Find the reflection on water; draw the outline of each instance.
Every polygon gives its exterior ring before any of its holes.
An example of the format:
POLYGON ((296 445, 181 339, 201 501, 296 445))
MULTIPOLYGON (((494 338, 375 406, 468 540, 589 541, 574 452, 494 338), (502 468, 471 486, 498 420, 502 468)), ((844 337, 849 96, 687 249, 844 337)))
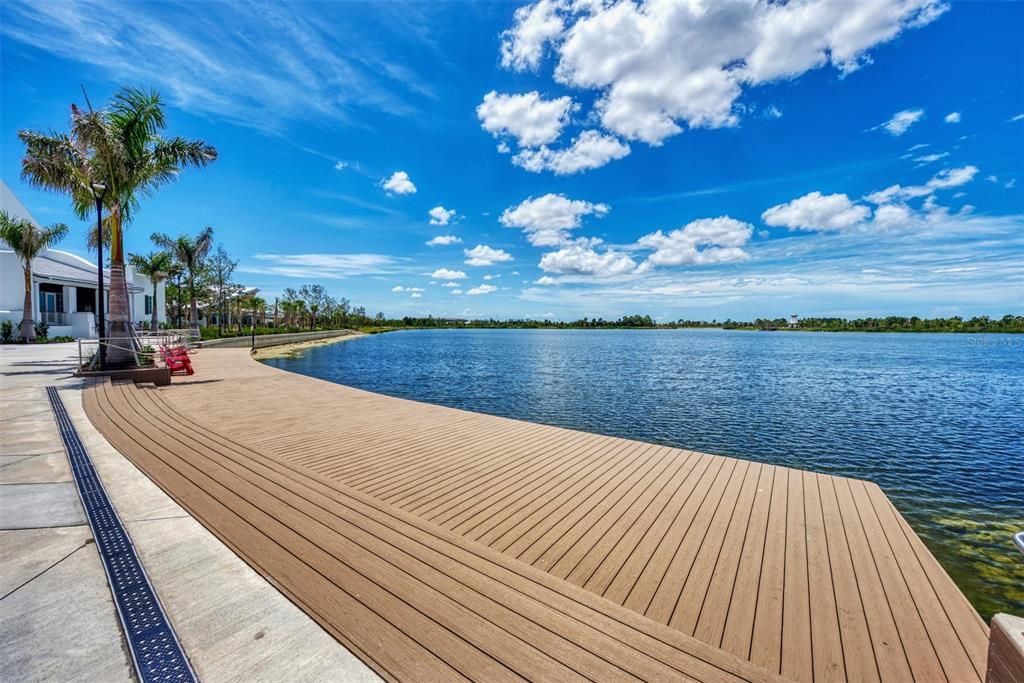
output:
POLYGON ((1009 337, 942 334, 771 333, 709 330, 639 331, 434 330, 390 333, 312 349, 299 357, 268 360, 276 366, 377 392, 510 417, 871 480, 881 486, 985 617, 997 611, 1024 613, 1024 558, 1012 544, 1012 533, 1024 527, 1024 344, 996 343, 1009 337))

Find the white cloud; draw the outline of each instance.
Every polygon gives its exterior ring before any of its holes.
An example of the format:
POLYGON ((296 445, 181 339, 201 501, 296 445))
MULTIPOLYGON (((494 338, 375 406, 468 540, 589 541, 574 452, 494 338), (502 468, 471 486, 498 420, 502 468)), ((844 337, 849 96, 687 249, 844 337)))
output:
POLYGON ((866 207, 852 203, 846 194, 821 195, 817 190, 787 203, 774 206, 764 211, 761 217, 764 222, 770 226, 785 227, 791 230, 842 230, 850 228, 863 222, 870 216, 870 210, 866 207))
POLYGON ((558 175, 568 175, 601 167, 612 161, 627 156, 631 151, 629 145, 623 143, 615 137, 601 133, 596 130, 586 130, 574 139, 568 148, 554 150, 545 145, 537 149, 524 149, 513 157, 513 163, 531 172, 551 171, 558 175))
POLYGON ((455 295, 458 295, 463 294, 463 290, 458 288, 454 288, 451 293, 455 295))
POLYGON ((558 11, 563 8, 564 3, 558 0, 541 0, 534 4, 521 7, 515 11, 513 28, 502 33, 501 62, 504 67, 519 70, 534 69, 538 67, 544 52, 545 44, 563 32, 564 22, 558 11))
POLYGON ((511 153, 511 149, 509 145, 505 142, 501 140, 496 147, 497 152, 500 154, 507 154, 511 153))
POLYGON ((428 214, 430 217, 429 224, 437 226, 445 226, 449 224, 450 219, 454 217, 457 211, 445 209, 443 206, 439 205, 429 210, 428 214))
POLYGON ((462 239, 454 235, 448 235, 440 235, 434 237, 425 243, 428 246, 446 246, 454 244, 462 244, 462 239))
POLYGON ((441 280, 452 280, 465 279, 467 276, 465 272, 456 270, 452 270, 445 268, 440 268, 433 272, 430 277, 441 280))
POLYGON ((971 165, 943 170, 934 176, 923 185, 911 186, 893 185, 883 190, 872 193, 866 196, 867 200, 875 204, 884 204, 895 200, 927 196, 938 190, 961 186, 971 181, 978 172, 978 168, 971 165))
POLYGON ((398 285, 394 286, 391 291, 396 293, 405 291, 405 287, 398 285))
POLYGON ((777 119, 782 117, 783 113, 781 109, 774 105, 772 105, 765 110, 765 116, 769 118, 777 119))
MULTIPOLYGON (((58 55, 76 65, 68 69, 93 72, 97 81, 146 84, 156 89, 172 107, 214 120, 230 122, 292 139, 296 125, 314 122, 333 131, 380 112, 398 116, 417 116, 425 103, 434 99, 428 78, 416 72, 413 65, 389 49, 392 40, 409 40, 410 27, 401 22, 379 23, 382 43, 367 41, 343 16, 345 9, 322 6, 326 15, 298 11, 276 2, 255 7, 230 3, 204 3, 201 17, 189 3, 141 7, 134 3, 112 3, 99 0, 78 0, 73 3, 5 3, 0 40, 9 51, 15 41, 58 55)), ((316 150, 305 150, 334 163, 338 157, 316 150)))
POLYGON ((565 86, 598 91, 596 111, 603 127, 611 133, 655 145, 682 131, 682 125, 712 128, 735 125, 738 119, 735 103, 744 87, 795 76, 830 63, 846 74, 869 62, 869 50, 909 29, 928 24, 947 9, 939 0, 878 0, 862 3, 809 0, 800 3, 564 2, 544 1, 517 10, 513 27, 503 34, 502 61, 508 67, 518 69, 537 68, 548 46, 557 56, 554 78, 565 86))
POLYGON ((748 255, 742 248, 750 239, 754 228, 750 224, 727 216, 699 219, 666 234, 659 230, 639 238, 637 248, 653 250, 646 261, 652 266, 705 265, 748 259, 748 255))
POLYGON ((406 171, 396 171, 388 178, 382 181, 381 186, 386 190, 398 194, 414 194, 417 190, 406 171))
POLYGON ((424 292, 424 288, 416 287, 404 287, 400 285, 397 285, 390 290, 396 293, 407 292, 411 293, 424 292))
POLYGON ((492 280, 501 278, 501 274, 486 274, 488 275, 484 275, 483 279, 486 281, 490 281, 492 280))
POLYGON ((539 264, 542 270, 561 274, 586 275, 602 278, 625 274, 631 272, 636 268, 636 264, 630 256, 624 253, 613 250, 609 250, 599 253, 590 247, 578 244, 573 244, 557 251, 544 254, 539 264))
POLYGON ((510 261, 514 259, 510 254, 500 249, 495 249, 486 245, 478 245, 473 248, 462 250, 466 257, 465 264, 473 266, 489 266, 497 263, 510 261))
POLYGON ((497 287, 488 284, 484 284, 470 289, 466 292, 466 295, 472 296, 489 294, 495 291, 497 291, 497 287))
POLYGON ((545 286, 552 286, 557 284, 557 280, 549 276, 542 276, 535 281, 534 284, 545 286))
POLYGON ((334 168, 336 170, 341 171, 347 168, 348 167, 348 163, 340 160, 335 163, 334 168))
POLYGON ((476 112, 483 128, 494 136, 509 135, 513 136, 521 147, 532 147, 549 143, 557 139, 575 107, 571 97, 565 96, 545 101, 537 91, 520 94, 502 94, 492 91, 484 95, 483 102, 477 107, 476 112))
POLYGON ((442 287, 451 288, 457 288, 461 285, 455 282, 450 281, 443 284, 442 287))
POLYGON ((570 231, 581 226, 583 216, 592 215, 602 216, 608 213, 609 207, 605 204, 569 199, 564 195, 550 193, 536 198, 530 197, 516 206, 506 209, 501 215, 499 220, 501 224, 507 227, 523 229, 530 244, 537 246, 559 246, 567 244, 571 241, 570 231))
POLYGON ((411 294, 411 298, 422 298, 422 294, 418 292, 414 292, 411 294))
POLYGON ((900 136, 907 132, 909 128, 923 117, 924 113, 923 109, 916 109, 914 110, 905 110, 898 112, 890 119, 879 126, 883 128, 894 136, 900 136))
POLYGON ((913 152, 917 150, 925 148, 930 146, 930 143, 918 143, 908 148, 908 152, 913 152))
POLYGON ((925 164, 934 162, 940 160, 949 156, 949 152, 944 152, 942 153, 934 153, 926 155, 919 156, 914 158, 913 161, 918 162, 921 164, 925 164))
POLYGON ((1013 122, 1024 120, 1024 113, 1020 113, 1011 117, 1010 121, 1013 122))
POLYGON ((349 254, 331 253, 286 254, 266 253, 256 253, 253 258, 269 265, 261 266, 240 266, 237 272, 256 274, 269 274, 295 278, 316 279, 340 279, 351 276, 366 275, 377 275, 396 271, 399 259, 387 255, 367 253, 355 253, 349 254))
POLYGON ((961 123, 961 112, 951 112, 943 119, 947 123, 961 123))

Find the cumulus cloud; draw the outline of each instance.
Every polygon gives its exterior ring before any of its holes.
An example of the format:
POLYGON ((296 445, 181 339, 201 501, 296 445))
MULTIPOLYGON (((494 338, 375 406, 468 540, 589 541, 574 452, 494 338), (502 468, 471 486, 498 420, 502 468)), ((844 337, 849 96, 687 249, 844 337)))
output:
POLYGON ((490 293, 497 291, 497 287, 492 285, 484 284, 470 289, 466 291, 466 295, 472 296, 489 294, 490 293))
POLYGON ((478 245, 473 248, 462 251, 466 257, 465 264, 473 266, 489 266, 497 263, 510 261, 514 259, 510 254, 500 249, 495 249, 486 245, 478 245))
POLYGON ((455 244, 462 244, 462 239, 454 235, 448 235, 440 235, 434 237, 425 243, 428 246, 445 246, 455 244))
POLYGON ((550 100, 544 100, 537 91, 520 94, 500 94, 492 90, 484 96, 483 101, 477 108, 476 112, 483 128, 494 136, 509 135, 515 138, 521 147, 532 147, 549 143, 557 139, 575 107, 571 97, 565 96, 550 100))
POLYGON ((682 228, 674 230, 666 234, 660 230, 641 237, 637 242, 637 248, 653 250, 646 262, 652 266, 704 265, 748 259, 748 254, 741 248, 749 241, 754 227, 748 223, 725 216, 694 220, 682 228))
POLYGON ((534 284, 545 286, 549 286, 556 285, 557 281, 553 278, 549 276, 543 276, 535 280, 534 284))
POLYGON ((769 226, 785 227, 791 230, 844 230, 860 224, 870 216, 870 209, 853 203, 846 194, 823 195, 817 190, 787 203, 774 206, 763 212, 762 219, 769 226))
POLYGON ((340 160, 335 163, 334 168, 336 170, 340 171, 345 169, 348 167, 348 163, 340 160))
POLYGON ((961 123, 961 112, 952 112, 947 114, 944 120, 947 123, 961 123))
POLYGON ((923 109, 916 109, 912 110, 903 110, 895 114, 887 121, 877 126, 885 129, 888 133, 894 136, 900 136, 907 132, 909 128, 922 118, 924 114, 923 109))
POLYGON ((422 298, 422 294, 418 292, 414 292, 411 294, 411 298, 422 298))
POLYGON ((564 28, 564 22, 559 12, 564 8, 564 3, 559 0, 541 0, 534 4, 521 7, 515 11, 513 28, 502 33, 501 62, 504 67, 518 70, 535 69, 539 66, 546 44, 561 34, 564 28))
POLYGON ((439 268, 431 274, 431 278, 442 280, 452 280, 465 279, 467 276, 465 272, 456 270, 452 270, 445 268, 439 268))
POLYGON ((574 139, 569 147, 562 149, 552 149, 545 145, 537 149, 524 149, 512 158, 514 164, 532 172, 551 171, 558 175, 569 175, 603 166, 610 162, 628 155, 631 151, 629 146, 613 136, 607 135, 595 130, 586 130, 574 139))
POLYGON ((498 279, 502 276, 499 274, 486 274, 488 275, 484 275, 483 279, 486 281, 495 280, 493 279, 498 279))
POLYGON ((425 291, 424 288, 416 287, 405 287, 398 285, 391 289, 392 292, 398 293, 405 292, 414 293, 421 292, 425 291))
POLYGON ((559 274, 586 275, 600 278, 626 274, 637 268, 634 260, 627 254, 613 250, 609 250, 599 253, 589 246, 573 244, 562 249, 544 254, 539 264, 542 270, 559 274))
POLYGON ((406 171, 396 171, 388 178, 381 182, 381 186, 389 192, 402 195, 415 193, 417 190, 406 171))
POLYGON ((536 198, 530 197, 516 206, 507 209, 501 214, 499 222, 506 227, 522 229, 525 233, 528 241, 535 246, 560 246, 568 244, 571 240, 570 231, 581 226, 583 217, 589 215, 603 216, 610 210, 606 204, 570 199, 563 195, 550 193, 536 198))
POLYGON ((450 281, 443 284, 442 287, 451 288, 457 288, 460 286, 457 282, 450 281))
POLYGON ((711 128, 735 125, 739 119, 735 103, 744 87, 796 76, 830 63, 844 75, 870 62, 870 50, 905 31, 930 23, 948 8, 939 0, 877 0, 866 3, 841 3, 828 0, 809 0, 797 3, 567 2, 543 0, 517 10, 512 28, 502 34, 502 64, 518 70, 538 68, 547 49, 557 56, 554 78, 565 86, 598 91, 596 114, 607 132, 657 145, 687 126, 711 128))
POLYGON ((971 164, 963 167, 942 170, 923 185, 909 186, 904 186, 897 184, 867 195, 865 199, 876 204, 884 204, 896 200, 927 196, 939 190, 960 186, 972 181, 979 169, 971 164))
POLYGON ((448 225, 451 218, 455 216, 456 212, 455 210, 449 210, 440 205, 429 210, 428 215, 430 216, 429 225, 444 226, 448 225))

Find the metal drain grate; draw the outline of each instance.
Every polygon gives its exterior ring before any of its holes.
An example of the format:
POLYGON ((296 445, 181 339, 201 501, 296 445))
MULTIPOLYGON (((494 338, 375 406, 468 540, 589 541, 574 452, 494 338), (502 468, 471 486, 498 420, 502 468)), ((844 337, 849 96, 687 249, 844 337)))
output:
POLYGON ((55 387, 49 386, 47 392, 69 459, 81 500, 96 542, 139 677, 143 683, 196 682, 196 677, 159 602, 125 529, 108 499, 90 458, 68 415, 55 387))

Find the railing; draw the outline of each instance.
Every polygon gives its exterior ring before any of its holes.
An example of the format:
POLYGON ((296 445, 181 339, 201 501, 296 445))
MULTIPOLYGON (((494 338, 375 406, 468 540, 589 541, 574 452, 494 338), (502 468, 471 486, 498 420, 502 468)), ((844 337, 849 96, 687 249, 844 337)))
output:
POLYGON ((188 331, 172 330, 163 330, 156 332, 141 332, 133 337, 108 337, 102 340, 96 339, 78 339, 78 367, 85 370, 87 365, 91 367, 100 348, 108 349, 116 349, 130 352, 139 358, 157 359, 160 355, 159 347, 185 346, 188 350, 193 347, 188 331), (151 347, 155 350, 149 353, 141 350, 146 347, 151 347))
POLYGON ((1024 531, 1017 533, 1014 537, 1014 542, 1020 552, 1024 553, 1024 531))

